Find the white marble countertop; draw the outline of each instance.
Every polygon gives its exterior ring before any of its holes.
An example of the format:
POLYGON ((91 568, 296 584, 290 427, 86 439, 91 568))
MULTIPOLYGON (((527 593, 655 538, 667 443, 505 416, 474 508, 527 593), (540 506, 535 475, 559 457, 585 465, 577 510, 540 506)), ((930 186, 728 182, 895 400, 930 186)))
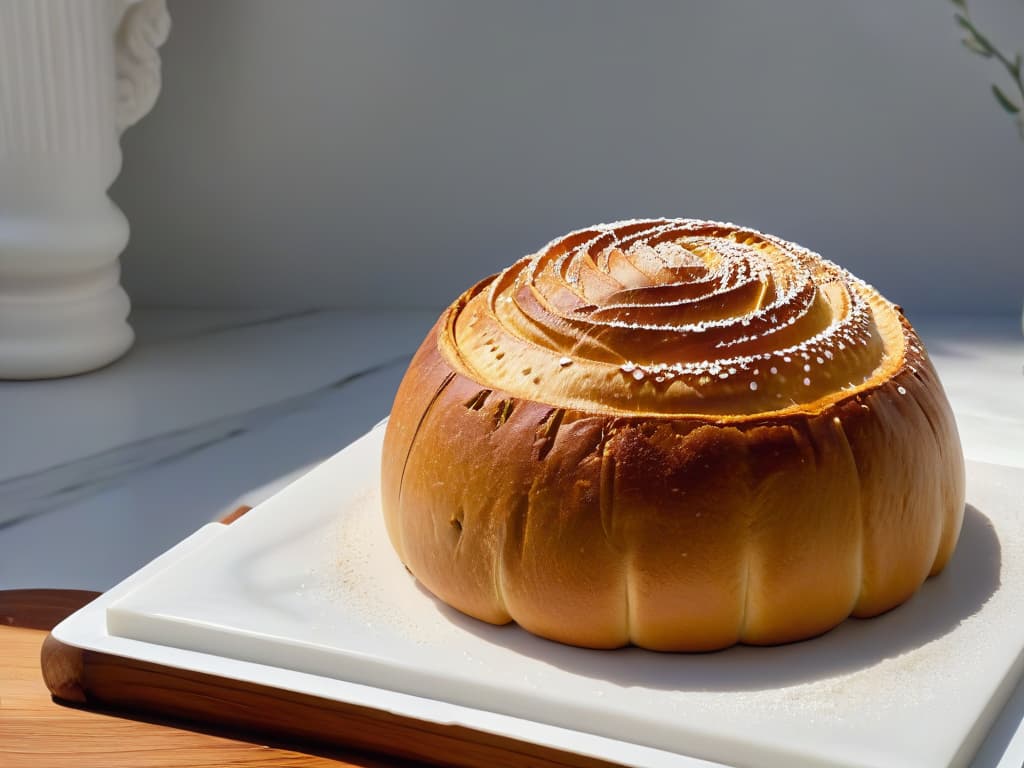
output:
MULTIPOLYGON (((297 474, 343 447, 385 416, 408 359, 437 315, 428 311, 317 311, 282 313, 248 311, 149 310, 136 313, 137 346, 125 359, 102 371, 67 380, 0 385, 0 588, 45 587, 105 590, 238 502, 257 502, 297 474)), ((1024 346, 1019 317, 913 318, 938 369, 956 413, 965 453, 971 459, 1024 467, 1024 346)))

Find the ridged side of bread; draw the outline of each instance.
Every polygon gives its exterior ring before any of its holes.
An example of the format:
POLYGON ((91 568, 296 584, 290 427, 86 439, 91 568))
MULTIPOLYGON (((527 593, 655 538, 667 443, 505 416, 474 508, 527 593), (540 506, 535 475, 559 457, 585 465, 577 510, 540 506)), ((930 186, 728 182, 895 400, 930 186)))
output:
POLYGON ((947 562, 959 537, 964 505, 964 468, 956 427, 944 392, 919 338, 900 310, 863 281, 796 244, 734 225, 686 219, 656 219, 601 225, 568 234, 466 291, 444 312, 416 354, 397 394, 383 448, 383 510, 390 538, 404 563, 426 588, 458 610, 492 623, 516 621, 531 632, 562 642, 602 649, 632 644, 659 650, 705 651, 742 643, 771 644, 807 638, 828 630, 849 616, 870 617, 900 605, 947 562))
POLYGON ((803 639, 827 631, 850 615, 868 618, 901 604, 945 565, 957 542, 963 514, 965 473, 954 421, 936 374, 925 354, 911 351, 900 370, 887 380, 816 412, 720 423, 713 418, 634 417, 566 409, 508 395, 457 373, 439 351, 440 320, 414 357, 396 398, 383 451, 383 506, 389 536, 404 563, 428 590, 460 611, 493 624, 514 621, 535 634, 574 645, 609 649, 630 643, 656 650, 705 651, 738 643, 771 644, 803 639))

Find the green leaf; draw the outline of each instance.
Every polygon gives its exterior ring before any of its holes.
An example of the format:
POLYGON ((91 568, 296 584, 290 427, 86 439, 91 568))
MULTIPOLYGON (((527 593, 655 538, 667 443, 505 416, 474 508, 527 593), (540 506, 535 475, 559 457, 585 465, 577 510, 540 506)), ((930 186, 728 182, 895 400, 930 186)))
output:
POLYGON ((1013 63, 1012 68, 1017 78, 1020 79, 1021 75, 1022 65, 1022 55, 1019 51, 1015 57, 1013 63))
POLYGON ((966 0, 952 0, 952 4, 957 7, 961 9, 965 12, 967 11, 966 0))
POLYGON ((966 48, 974 53, 986 58, 992 58, 993 54, 992 51, 980 45, 975 37, 967 37, 961 41, 966 48))
POLYGON ((964 43, 970 49, 982 55, 986 55, 991 56, 994 52, 994 48, 987 38, 977 31, 977 30, 970 21, 961 15, 956 15, 957 22, 968 32, 966 38, 969 42, 964 43))
POLYGON ((1003 108, 1010 114, 1016 114, 1020 112, 1020 107, 1013 103, 996 84, 992 84, 992 91, 996 99, 1003 108))

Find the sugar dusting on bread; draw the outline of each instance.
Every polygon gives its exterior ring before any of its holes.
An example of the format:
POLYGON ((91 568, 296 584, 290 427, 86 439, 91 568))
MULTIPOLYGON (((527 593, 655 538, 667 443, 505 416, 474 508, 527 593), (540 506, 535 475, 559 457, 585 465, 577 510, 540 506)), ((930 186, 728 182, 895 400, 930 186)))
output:
POLYGON ((783 410, 841 390, 852 391, 901 363, 904 343, 917 342, 892 331, 897 310, 864 282, 808 250, 784 240, 730 224, 680 219, 620 222, 572 232, 508 268, 485 288, 464 297, 452 314, 444 347, 452 363, 474 378, 491 380, 508 391, 526 396, 534 389, 571 392, 564 405, 613 408, 626 412, 691 413, 744 413, 783 410), (509 362, 529 354, 531 374, 523 374, 509 362), (802 383, 803 389, 792 390, 791 381, 802 383))
POLYGON ((711 650, 739 643, 766 645, 811 637, 852 616, 873 617, 910 598, 927 577, 941 572, 956 545, 963 516, 964 468, 955 422, 937 376, 913 328, 898 307, 838 266, 795 244, 734 225, 681 219, 622 222, 572 232, 467 290, 443 313, 412 361, 395 399, 382 454, 382 504, 389 537, 398 555, 422 585, 462 612, 496 625, 512 620, 543 637, 600 649, 632 644, 659 650, 711 650))

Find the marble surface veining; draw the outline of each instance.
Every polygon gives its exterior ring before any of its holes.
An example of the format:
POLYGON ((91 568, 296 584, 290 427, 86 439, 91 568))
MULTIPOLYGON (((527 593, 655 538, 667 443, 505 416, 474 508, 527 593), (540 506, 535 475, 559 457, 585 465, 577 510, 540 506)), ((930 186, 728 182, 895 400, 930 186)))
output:
POLYGON ((119 363, 96 373, 58 381, 0 384, 0 528, 0 589, 26 587, 108 588, 217 515, 248 490, 325 458, 369 429, 386 414, 407 362, 437 315, 426 311, 272 313, 166 311, 141 313, 132 320, 139 334, 136 348, 119 363))
MULTIPOLYGON (((149 310, 133 316, 139 343, 125 359, 102 371, 64 380, 0 385, 0 588, 43 587, 106 589, 237 503, 257 503, 317 462, 340 449, 385 416, 409 358, 436 317, 433 311, 301 311, 297 312, 149 310)), ((1018 318, 956 318, 912 318, 932 356, 954 408, 967 458, 1024 467, 1024 344, 1018 318)))

